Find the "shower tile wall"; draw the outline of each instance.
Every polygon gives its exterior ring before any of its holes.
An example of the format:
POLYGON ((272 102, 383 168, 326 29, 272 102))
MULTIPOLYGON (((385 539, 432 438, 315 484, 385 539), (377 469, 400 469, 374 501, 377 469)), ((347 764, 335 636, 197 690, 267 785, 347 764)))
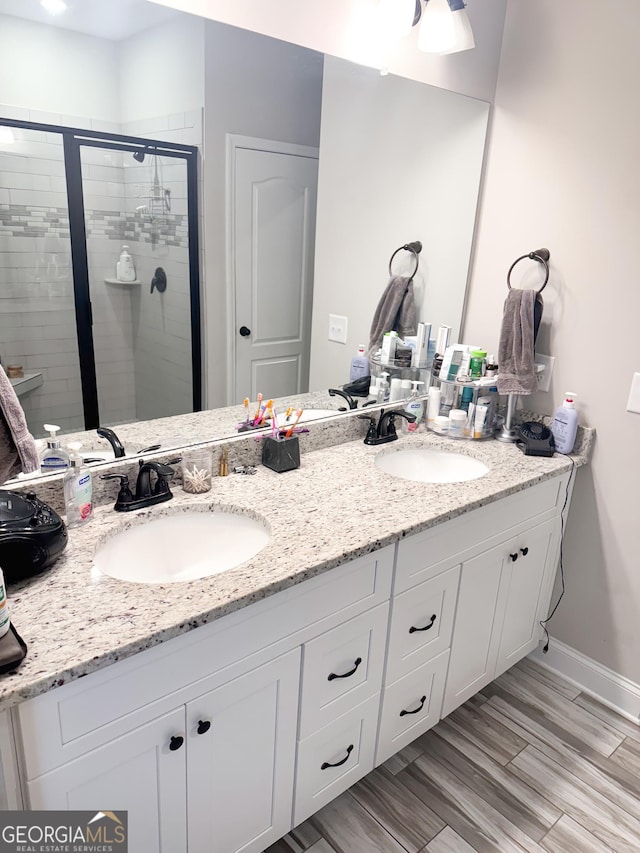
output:
POLYGON ((22 364, 25 373, 42 373, 43 385, 20 398, 31 430, 37 436, 43 435, 43 422, 55 422, 65 430, 79 429, 84 426, 70 259, 69 229, 62 148, 59 138, 51 134, 14 130, 15 144, 0 149, 0 302, 0 355, 3 364, 22 364))

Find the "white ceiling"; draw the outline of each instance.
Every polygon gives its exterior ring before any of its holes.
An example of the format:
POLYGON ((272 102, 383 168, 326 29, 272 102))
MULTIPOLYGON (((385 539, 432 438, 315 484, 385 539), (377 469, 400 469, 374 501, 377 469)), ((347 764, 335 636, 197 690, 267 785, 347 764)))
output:
POLYGON ((103 38, 119 41, 164 21, 178 14, 175 10, 141 0, 65 0, 69 8, 63 13, 54 17, 45 11, 38 0, 0 0, 0 13, 30 20, 103 38))

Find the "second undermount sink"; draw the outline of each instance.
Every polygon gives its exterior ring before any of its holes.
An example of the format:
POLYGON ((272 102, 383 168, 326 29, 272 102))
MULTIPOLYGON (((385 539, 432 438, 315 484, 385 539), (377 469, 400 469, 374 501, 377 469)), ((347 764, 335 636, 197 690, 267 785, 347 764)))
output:
POLYGON ((484 463, 463 454, 428 448, 396 448, 379 452, 375 458, 375 465, 386 474, 407 480, 429 483, 456 483, 477 479, 487 474, 490 470, 484 463))
POLYGON ((98 571, 117 579, 140 583, 153 584, 189 581, 212 576, 237 567, 256 555, 267 545, 271 538, 267 524, 258 518, 223 510, 201 512, 189 511, 145 521, 114 535, 98 548, 94 557, 94 566, 98 571))

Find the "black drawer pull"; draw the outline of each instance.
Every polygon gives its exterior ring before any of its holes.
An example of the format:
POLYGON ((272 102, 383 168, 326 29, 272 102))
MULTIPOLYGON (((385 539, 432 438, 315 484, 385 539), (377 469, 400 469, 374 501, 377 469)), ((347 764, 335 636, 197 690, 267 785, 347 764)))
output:
POLYGON ((209 730, 211 726, 211 722, 207 720, 203 721, 204 720, 198 720, 197 733, 200 735, 205 734, 209 730))
POLYGON ((351 677, 355 673, 362 662, 362 658, 358 657, 354 662, 354 667, 349 671, 343 674, 330 673, 327 680, 331 681, 335 679, 339 679, 351 677))
POLYGON ((429 624, 421 628, 418 628, 414 626, 410 626, 409 633, 426 631, 432 628, 436 620, 436 614, 432 614, 429 624))
POLYGON ((410 711, 406 710, 402 710, 399 715, 400 716, 410 715, 418 713, 423 710, 426 699, 426 695, 423 695, 420 701, 419 707, 414 710, 410 711))
POLYGON ((518 554, 517 552, 515 553, 511 553, 509 556, 512 562, 515 562, 518 558, 518 554))
POLYGON ((181 736, 172 736, 170 740, 169 747, 170 751, 175 751, 181 748, 184 742, 184 738, 181 736))
POLYGON ((354 747, 353 744, 347 747, 347 754, 342 760, 338 762, 333 764, 325 762, 321 765, 321 770, 324 770, 328 768, 333 768, 338 767, 346 763, 354 747))
POLYGON ((525 546, 524 548, 520 548, 520 551, 523 556, 527 556, 527 555, 529 551, 528 547, 525 546))

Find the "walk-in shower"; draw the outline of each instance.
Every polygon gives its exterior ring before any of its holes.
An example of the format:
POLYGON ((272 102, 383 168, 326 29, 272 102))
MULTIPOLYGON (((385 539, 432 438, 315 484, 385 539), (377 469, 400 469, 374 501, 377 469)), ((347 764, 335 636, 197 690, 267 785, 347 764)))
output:
POLYGON ((0 356, 3 362, 21 365, 27 378, 21 399, 32 433, 41 436, 43 423, 53 421, 68 431, 179 414, 201 409, 201 358, 197 220, 196 147, 35 123, 0 119, 0 356), (116 264, 125 243, 135 263, 135 281, 121 282, 116 275, 116 264))

